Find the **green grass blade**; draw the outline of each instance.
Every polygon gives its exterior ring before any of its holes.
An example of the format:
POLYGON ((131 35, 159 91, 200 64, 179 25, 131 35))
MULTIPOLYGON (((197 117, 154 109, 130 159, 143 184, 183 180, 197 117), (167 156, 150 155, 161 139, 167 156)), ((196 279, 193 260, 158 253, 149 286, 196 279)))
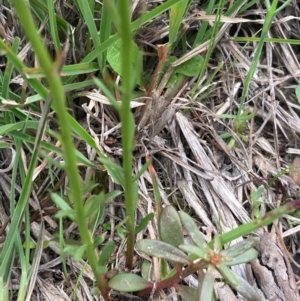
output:
POLYGON ((169 30, 169 42, 168 49, 171 49, 177 38, 178 32, 187 9, 189 6, 191 2, 191 0, 182 0, 184 1, 179 1, 178 3, 171 7, 170 15, 169 30))
POLYGON ((50 30, 56 52, 57 55, 61 50, 60 41, 58 32, 58 28, 55 13, 55 9, 54 4, 55 2, 51 0, 47 0, 48 12, 49 19, 50 23, 50 30))
MULTIPOLYGON (((89 30, 89 33, 93 41, 95 48, 99 47, 101 45, 100 40, 96 26, 94 19, 94 18, 91 7, 88 1, 86 0, 75 0, 77 6, 89 30)), ((103 69, 103 65, 100 53, 96 56, 99 66, 101 70, 103 69)))

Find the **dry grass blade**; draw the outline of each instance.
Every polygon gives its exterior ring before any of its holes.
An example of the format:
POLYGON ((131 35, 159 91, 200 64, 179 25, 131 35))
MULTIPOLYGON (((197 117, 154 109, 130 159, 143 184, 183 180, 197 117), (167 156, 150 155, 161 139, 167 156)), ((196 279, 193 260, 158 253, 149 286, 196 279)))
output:
POLYGON ((236 198, 232 191, 228 188, 225 182, 222 177, 218 174, 218 170, 214 166, 206 154, 197 137, 195 134, 194 130, 189 121, 182 114, 178 112, 176 115, 176 119, 178 123, 195 158, 198 164, 205 170, 207 174, 214 178, 210 183, 213 187, 214 191, 223 202, 228 205, 233 214, 242 222, 246 222, 250 220, 248 213, 246 211, 236 198))

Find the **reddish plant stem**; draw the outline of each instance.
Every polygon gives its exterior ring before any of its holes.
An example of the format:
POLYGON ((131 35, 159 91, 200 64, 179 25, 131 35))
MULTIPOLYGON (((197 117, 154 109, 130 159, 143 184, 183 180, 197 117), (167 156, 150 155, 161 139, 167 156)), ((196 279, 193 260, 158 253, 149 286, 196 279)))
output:
POLYGON ((153 284, 152 286, 145 289, 139 292, 137 296, 142 297, 151 293, 152 291, 154 286, 156 290, 159 290, 164 289, 170 287, 179 282, 183 279, 192 274, 196 272, 200 269, 206 268, 207 262, 203 260, 198 261, 200 262, 195 263, 191 262, 191 264, 184 269, 180 271, 177 271, 177 273, 169 278, 163 280, 159 282, 155 285, 153 284))

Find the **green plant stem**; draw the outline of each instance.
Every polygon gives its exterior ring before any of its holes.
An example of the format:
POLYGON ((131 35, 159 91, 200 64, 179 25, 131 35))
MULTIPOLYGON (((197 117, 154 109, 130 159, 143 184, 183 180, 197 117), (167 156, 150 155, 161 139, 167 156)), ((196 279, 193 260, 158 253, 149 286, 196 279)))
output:
POLYGON ((43 42, 35 27, 32 17, 27 6, 23 0, 14 0, 13 3, 27 37, 31 43, 37 57, 47 79, 53 99, 53 107, 57 114, 61 132, 61 141, 64 151, 64 157, 66 169, 69 179, 71 192, 76 212, 77 221, 82 241, 86 246, 86 251, 89 262, 93 270, 99 288, 105 300, 110 300, 106 284, 103 276, 97 274, 97 257, 93 247, 92 240, 87 225, 84 214, 84 209, 79 176, 75 154, 75 149, 71 133, 70 125, 64 121, 68 120, 68 115, 65 104, 66 104, 65 96, 60 77, 57 71, 57 66, 51 61, 43 42))
POLYGON ((134 121, 130 106, 132 86, 132 75, 133 71, 131 66, 128 62, 128 58, 130 58, 131 52, 131 43, 132 37, 131 33, 130 12, 129 0, 119 1, 119 12, 121 24, 120 29, 120 33, 122 41, 121 61, 122 67, 122 105, 120 113, 122 124, 122 131, 123 159, 125 202, 127 221, 126 220, 127 227, 127 241, 126 264, 128 270, 132 268, 135 238, 134 219, 135 205, 133 189, 132 172, 132 155, 133 145, 134 121))

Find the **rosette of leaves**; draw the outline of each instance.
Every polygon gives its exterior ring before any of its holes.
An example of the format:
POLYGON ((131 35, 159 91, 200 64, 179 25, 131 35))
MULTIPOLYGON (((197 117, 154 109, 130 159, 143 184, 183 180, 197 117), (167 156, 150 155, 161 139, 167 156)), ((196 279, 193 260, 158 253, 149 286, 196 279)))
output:
POLYGON ((224 282, 228 284, 248 300, 261 300, 257 291, 246 281, 231 270, 229 266, 232 266, 251 261, 257 257, 257 252, 254 248, 258 241, 256 238, 249 238, 235 244, 224 250, 219 237, 217 235, 211 243, 206 243, 202 233, 198 229, 193 219, 185 212, 178 212, 171 206, 167 206, 163 210, 160 216, 159 223, 159 231, 161 240, 156 240, 146 239, 138 241, 135 246, 137 250, 151 256, 162 258, 161 281, 154 283, 144 278, 137 275, 122 273, 112 278, 109 282, 110 287, 119 291, 130 292, 138 292, 137 296, 144 296, 156 290, 164 289, 173 286, 185 301, 204 301, 215 300, 214 291, 214 286, 216 271, 222 276, 224 282), (178 284, 185 278, 193 273, 198 273, 198 281, 199 285, 197 289, 178 284), (166 274, 165 262, 169 262, 175 268, 166 274), (193 244, 184 242, 184 230, 190 237, 193 244))

